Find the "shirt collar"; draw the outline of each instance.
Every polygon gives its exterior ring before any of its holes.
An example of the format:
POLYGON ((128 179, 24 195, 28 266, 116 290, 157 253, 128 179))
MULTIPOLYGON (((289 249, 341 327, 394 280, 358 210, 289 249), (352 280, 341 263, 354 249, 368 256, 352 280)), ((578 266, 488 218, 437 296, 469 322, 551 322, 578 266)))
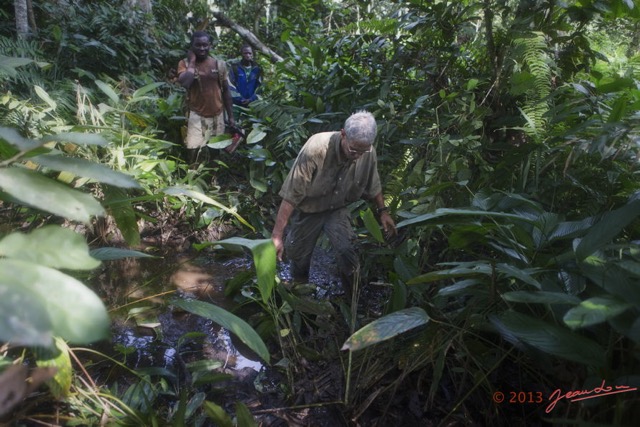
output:
POLYGON ((343 151, 341 147, 342 136, 340 131, 334 133, 331 138, 331 142, 338 164, 343 164, 351 161, 347 158, 343 151))

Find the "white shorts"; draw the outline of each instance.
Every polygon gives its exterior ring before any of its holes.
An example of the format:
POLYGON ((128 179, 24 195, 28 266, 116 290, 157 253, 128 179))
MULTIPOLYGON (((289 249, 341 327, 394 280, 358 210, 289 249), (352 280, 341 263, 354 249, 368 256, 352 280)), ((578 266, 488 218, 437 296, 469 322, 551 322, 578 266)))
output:
POLYGON ((211 118, 203 117, 193 111, 190 111, 187 126, 187 134, 185 140, 185 146, 189 149, 196 149, 206 145, 211 137, 223 134, 225 130, 224 121, 224 114, 223 112, 216 116, 211 118))

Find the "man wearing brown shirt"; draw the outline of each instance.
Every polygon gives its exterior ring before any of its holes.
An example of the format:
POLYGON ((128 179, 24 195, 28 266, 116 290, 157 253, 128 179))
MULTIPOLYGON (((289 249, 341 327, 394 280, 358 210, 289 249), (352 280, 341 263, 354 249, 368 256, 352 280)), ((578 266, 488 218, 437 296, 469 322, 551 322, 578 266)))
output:
POLYGON ((341 131, 319 133, 311 136, 302 148, 279 193, 282 199, 272 234, 272 240, 276 248, 278 259, 282 260, 284 250, 291 261, 291 268, 294 281, 307 283, 312 254, 321 232, 325 233, 332 245, 345 289, 350 293, 353 282, 353 275, 359 267, 359 259, 354 244, 357 237, 351 226, 348 205, 360 199, 372 200, 375 204, 385 235, 396 235, 395 223, 385 207, 377 165, 377 156, 373 145, 377 130, 375 119, 370 112, 360 111, 350 116, 341 131), (285 226, 290 222, 286 243, 283 238, 285 226))
POLYGON ((185 143, 190 164, 194 165, 198 160, 206 160, 206 156, 201 159, 202 151, 207 149, 206 145, 211 137, 224 133, 225 129, 224 117, 226 112, 230 127, 236 126, 233 116, 231 93, 228 84, 228 74, 225 62, 209 56, 211 45, 211 37, 204 31, 195 31, 191 38, 191 47, 186 58, 180 61, 178 67, 178 81, 187 91, 187 103, 189 110, 188 116, 187 133, 185 143))

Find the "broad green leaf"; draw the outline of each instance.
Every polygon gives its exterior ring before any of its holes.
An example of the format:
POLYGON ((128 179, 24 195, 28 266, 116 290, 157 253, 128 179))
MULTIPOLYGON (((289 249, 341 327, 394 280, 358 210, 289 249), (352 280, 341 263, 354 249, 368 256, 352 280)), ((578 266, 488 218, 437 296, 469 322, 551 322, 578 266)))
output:
POLYGON ((525 283, 533 286, 537 288, 537 289, 541 289, 541 285, 533 276, 532 278, 532 273, 538 273, 540 269, 521 269, 514 266, 510 264, 501 263, 496 265, 496 270, 504 276, 508 278, 514 278, 519 280, 525 283))
POLYGON ((472 292, 467 289, 476 285, 480 285, 484 283, 483 281, 473 278, 459 281, 451 285, 442 288, 438 291, 437 295, 442 297, 446 297, 458 295, 467 295, 472 292))
POLYGON ((564 293, 558 292, 536 291, 513 291, 511 292, 507 292, 501 295, 504 300, 512 302, 529 303, 552 304, 566 304, 575 305, 579 304, 581 300, 578 297, 564 293))
POLYGON ((0 138, 0 160, 6 160, 12 158, 18 154, 19 150, 14 146, 10 144, 3 139, 0 138))
POLYGON ((107 146, 108 144, 107 140, 100 135, 92 133, 87 133, 72 132, 68 133, 61 133, 53 135, 46 136, 42 138, 42 142, 67 142, 72 143, 78 145, 84 145, 107 146))
POLYGON ((237 401, 235 405, 236 409, 237 427, 257 427, 258 425, 252 415, 247 406, 240 401, 237 401))
POLYGON ((15 77, 19 74, 17 73, 16 68, 35 62, 32 60, 27 58, 7 57, 9 56, 0 55, 0 72, 4 72, 11 77, 15 77))
POLYGON ((34 85, 34 90, 40 99, 47 103, 48 106, 53 110, 57 109, 57 104, 49 95, 43 88, 37 85, 34 85))
POLYGON ((90 252, 91 256, 99 260, 103 261, 116 260, 128 258, 155 258, 155 256, 142 252, 128 249, 113 247, 104 247, 102 248, 92 249, 90 252))
MULTIPOLYGON (((493 323, 498 322, 501 333, 506 332, 521 341, 541 351, 569 360, 588 365, 600 367, 604 365, 605 357, 605 350, 596 342, 564 327, 554 325, 533 317, 513 311, 507 311, 491 319, 493 323)), ((505 339, 510 340, 509 335, 505 335, 505 339)))
POLYGON ((22 295, 24 291, 30 292, 32 298, 43 302, 41 307, 26 306, 17 304, 5 308, 2 312, 2 318, 26 319, 29 325, 17 325, 31 330, 36 329, 41 336, 54 335, 59 336, 67 341, 80 344, 93 342, 107 337, 109 333, 110 320, 104 305, 96 294, 76 279, 51 268, 38 265, 23 261, 10 259, 0 259, 0 284, 8 295, 16 293, 22 295), (43 313, 49 318, 50 326, 45 329, 38 329, 46 326, 40 320, 36 326, 30 319, 39 319, 43 313), (38 308, 39 312, 24 312, 30 308, 38 308))
POLYGON ((429 316, 422 308, 416 307, 401 310, 382 317, 368 324, 350 336, 342 347, 342 350, 347 350, 354 351, 363 349, 380 342, 387 340, 407 331, 425 324, 429 321, 429 316))
POLYGON ((140 243, 140 235, 137 220, 137 216, 127 195, 121 188, 107 185, 103 187, 104 197, 104 203, 107 208, 114 219, 118 228, 121 232, 128 245, 137 247, 140 243))
POLYGON ((635 200, 616 210, 604 214, 600 220, 592 227, 584 238, 580 241, 575 250, 576 257, 580 262, 596 251, 612 241, 620 232, 625 227, 640 215, 640 200, 635 200))
POLYGON ((89 223, 92 216, 104 216, 104 209, 92 196, 75 190, 35 172, 15 167, 8 168, 0 169, 0 188, 20 203, 52 213, 71 220, 89 223))
POLYGON ((453 279, 463 277, 476 276, 480 275, 485 276, 491 276, 493 273, 493 268, 488 264, 480 261, 476 263, 465 263, 450 269, 441 270, 428 273, 418 276, 407 281, 407 284, 411 285, 416 284, 433 282, 448 279, 453 279))
POLYGON ((626 260, 625 260, 618 262, 617 265, 626 272, 630 273, 633 277, 640 278, 640 263, 636 261, 626 260))
POLYGON ((18 133, 16 129, 4 127, 0 127, 0 137, 16 148, 23 152, 29 151, 38 147, 42 145, 37 142, 23 137, 18 133))
POLYGON ((222 407, 214 403, 209 401, 204 401, 204 407, 205 411, 208 417, 214 421, 218 426, 223 427, 234 427, 234 424, 231 418, 225 411, 222 407))
POLYGON ((551 241, 556 239, 569 238, 573 238, 583 234, 596 222, 595 218, 590 217, 579 221, 575 221, 563 222, 559 223, 548 237, 548 240, 551 241))
POLYGON ((637 278, 633 277, 627 270, 622 268, 616 263, 602 261, 593 257, 589 257, 580 266, 581 277, 584 277, 597 285, 609 294, 616 296, 621 300, 629 302, 640 308, 640 289, 637 278))
POLYGON ((271 239, 260 239, 254 240, 243 238, 234 237, 213 243, 223 245, 235 245, 245 247, 251 250, 256 270, 258 284, 263 302, 266 304, 270 298, 275 284, 276 268, 276 254, 275 247, 271 239))
POLYGON ((164 86, 167 83, 161 82, 155 82, 146 85, 138 89, 132 94, 130 102, 131 101, 132 102, 140 100, 141 98, 145 99, 147 98, 143 98, 146 94, 155 90, 160 87, 164 86))
POLYGON ((106 83, 100 80, 96 80, 95 83, 100 89, 103 92, 107 95, 114 104, 118 104, 120 100, 118 94, 106 83))
POLYGON ((482 217, 488 217, 509 220, 517 220, 529 223, 535 223, 535 220, 524 216, 512 214, 479 210, 461 209, 440 208, 431 213, 421 215, 405 220, 401 221, 397 224, 397 228, 401 228, 410 225, 426 222, 442 223, 446 218, 459 216, 482 217))
POLYGON ((233 144, 232 136, 228 134, 222 134, 211 137, 206 145, 213 149, 223 149, 233 144))
POLYGON ((47 225, 28 234, 16 232, 12 233, 0 240, 0 257, 12 258, 58 269, 81 270, 90 270, 99 266, 101 262, 90 256, 88 246, 83 236, 69 229, 54 225, 47 225))
POLYGON ((267 150, 258 146, 260 148, 252 148, 248 151, 247 156, 252 160, 260 162, 265 161, 271 158, 271 153, 267 150))
POLYGON ((582 328, 601 323, 609 319, 622 313, 633 306, 632 305, 613 296, 609 296, 593 297, 581 302, 578 306, 571 309, 566 313, 563 319, 566 324, 573 329, 582 328))
POLYGON ((53 350, 40 350, 36 351, 37 358, 36 363, 38 367, 52 367, 56 369, 56 373, 53 378, 46 382, 52 394, 55 399, 62 399, 69 396, 73 377, 73 371, 70 358, 68 345, 60 338, 56 336, 53 350))
POLYGON ((364 222, 365 226, 374 239, 379 243, 384 243, 384 238, 381 231, 380 226, 373 213, 370 208, 360 212, 360 216, 364 222))
MULTIPOLYGON (((191 398, 188 402, 186 408, 184 420, 180 421, 182 422, 191 418, 196 411, 199 411, 203 404, 206 398, 206 394, 203 392, 196 392, 191 398)), ((174 425, 174 427, 179 427, 175 425, 174 425)))
POLYGON ((193 300, 173 299, 171 303, 182 309, 197 315, 211 320, 230 331, 234 334, 260 357, 268 363, 270 359, 270 355, 263 341, 253 328, 242 319, 227 311, 217 306, 205 302, 193 300))
POLYGON ((259 129, 255 128, 251 130, 251 131, 247 137, 247 144, 255 144, 259 142, 265 138, 266 137, 266 133, 259 129))
POLYGON ((131 176, 111 169, 101 164, 78 158, 73 158, 60 155, 41 155, 39 156, 31 157, 30 160, 52 170, 70 172, 74 175, 92 179, 99 182, 123 188, 141 188, 137 181, 131 176))
POLYGON ((302 313, 306 313, 321 316, 329 316, 335 313, 334 309, 329 301, 324 300, 317 301, 312 299, 299 297, 290 292, 284 292, 284 285, 281 284, 278 289, 283 300, 290 305, 293 309, 302 313))
POLYGON ((169 187, 162 190, 165 194, 169 195, 180 196, 180 195, 190 197, 197 200, 210 204, 217 207, 222 210, 234 216, 241 223, 249 228, 253 231, 256 229, 251 225, 234 210, 227 207, 205 195, 197 191, 187 188, 175 186, 173 187, 169 187))
POLYGON ((640 317, 633 311, 626 311, 620 315, 609 319, 609 323, 615 330, 624 335, 628 337, 637 343, 640 343, 640 317))
MULTIPOLYGON (((46 308, 46 300, 39 295, 35 295, 29 289, 15 285, 15 280, 9 275, 9 271, 0 270, 0 341, 9 342, 15 345, 48 347, 53 345, 52 323, 46 308)), ((0 260, 0 268, 4 262, 0 260)))

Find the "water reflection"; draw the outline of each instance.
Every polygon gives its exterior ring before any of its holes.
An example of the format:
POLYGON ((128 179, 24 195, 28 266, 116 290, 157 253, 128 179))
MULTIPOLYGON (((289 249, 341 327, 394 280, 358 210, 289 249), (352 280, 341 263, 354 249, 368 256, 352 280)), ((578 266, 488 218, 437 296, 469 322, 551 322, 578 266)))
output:
POLYGON ((248 369, 258 372, 263 368, 262 363, 237 346, 227 330, 208 320, 192 314, 177 310, 168 304, 169 298, 176 296, 199 299, 232 311, 234 303, 224 295, 225 282, 235 275, 253 268, 251 260, 247 257, 219 260, 210 255, 192 255, 180 254, 156 259, 131 259, 105 262, 95 285, 110 306, 120 307, 111 311, 113 322, 113 343, 118 351, 126 356, 128 365, 135 368, 152 366, 177 369, 180 363, 204 358, 222 361, 224 372, 231 373, 248 369))

